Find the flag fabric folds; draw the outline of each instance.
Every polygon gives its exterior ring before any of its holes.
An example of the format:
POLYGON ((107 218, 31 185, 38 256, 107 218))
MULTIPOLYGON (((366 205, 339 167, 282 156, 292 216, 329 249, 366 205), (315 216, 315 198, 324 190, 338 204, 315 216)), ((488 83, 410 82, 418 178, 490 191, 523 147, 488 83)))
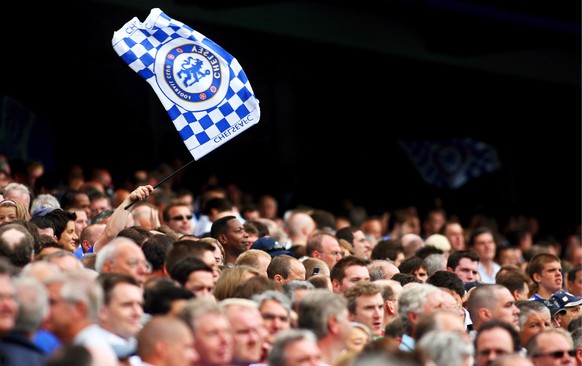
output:
POLYGON ((417 171, 428 184, 443 188, 454 189, 458 188, 470 180, 499 169, 501 166, 496 149, 492 146, 480 141, 469 138, 460 138, 440 141, 399 141, 400 146, 404 149, 417 171))
POLYGON ((259 122, 260 114, 259 102, 256 98, 246 75, 237 60, 213 41, 179 21, 170 18, 158 8, 153 8, 143 24, 135 17, 114 33, 112 41, 114 50, 128 66, 149 83, 162 103, 183 141, 196 161, 200 158, 259 122))

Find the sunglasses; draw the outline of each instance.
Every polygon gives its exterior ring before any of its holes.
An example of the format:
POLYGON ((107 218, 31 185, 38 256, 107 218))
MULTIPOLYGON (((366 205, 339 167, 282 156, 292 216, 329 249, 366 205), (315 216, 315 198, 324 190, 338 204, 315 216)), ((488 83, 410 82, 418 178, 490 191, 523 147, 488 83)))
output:
POLYGON ((567 354, 573 358, 576 354, 576 350, 569 350, 565 351, 559 350, 561 351, 556 351, 543 354, 534 354, 533 357, 536 358, 547 357, 551 357, 557 359, 562 358, 567 354))
POLYGON ((181 215, 179 216, 170 217, 172 218, 169 220, 176 221, 181 221, 187 219, 187 220, 191 220, 193 216, 191 215, 183 216, 185 215, 181 215))

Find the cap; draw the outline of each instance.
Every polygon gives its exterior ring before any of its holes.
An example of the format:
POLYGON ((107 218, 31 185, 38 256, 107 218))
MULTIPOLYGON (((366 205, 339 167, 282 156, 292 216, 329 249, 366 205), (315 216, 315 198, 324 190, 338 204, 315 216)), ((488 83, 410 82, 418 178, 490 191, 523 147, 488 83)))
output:
POLYGON ((31 214, 32 217, 43 216, 44 216, 48 213, 54 210, 55 208, 47 204, 43 204, 34 210, 31 214))
POLYGON ((540 298, 537 297, 532 300, 535 301, 540 302, 544 304, 550 311, 551 317, 553 317, 558 314, 562 314, 567 312, 566 311, 565 309, 560 307, 553 302, 553 301, 540 298))
POLYGON ((287 250, 282 246, 274 239, 270 237, 261 237, 254 242, 249 249, 257 249, 265 251, 273 257, 284 254, 286 255, 293 256, 293 253, 291 251, 287 250))
POLYGON ((549 300, 561 309, 566 308, 582 305, 582 298, 574 295, 565 290, 559 290, 552 295, 549 300))

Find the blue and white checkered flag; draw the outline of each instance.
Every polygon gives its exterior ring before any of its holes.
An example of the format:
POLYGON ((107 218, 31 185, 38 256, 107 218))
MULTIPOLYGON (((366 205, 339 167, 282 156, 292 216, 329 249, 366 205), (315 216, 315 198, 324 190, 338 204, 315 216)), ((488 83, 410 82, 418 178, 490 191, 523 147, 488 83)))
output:
POLYGON ((112 42, 115 52, 137 73, 151 85, 168 113, 187 148, 196 160, 258 123, 260 118, 260 108, 246 75, 237 60, 213 41, 179 21, 170 18, 158 8, 153 8, 143 24, 135 17, 114 33, 112 42))
POLYGON ((442 188, 457 189, 469 180, 494 171, 501 167, 497 152, 494 147, 483 142, 468 138, 461 138, 441 141, 398 141, 405 151, 416 169, 427 183, 442 188))

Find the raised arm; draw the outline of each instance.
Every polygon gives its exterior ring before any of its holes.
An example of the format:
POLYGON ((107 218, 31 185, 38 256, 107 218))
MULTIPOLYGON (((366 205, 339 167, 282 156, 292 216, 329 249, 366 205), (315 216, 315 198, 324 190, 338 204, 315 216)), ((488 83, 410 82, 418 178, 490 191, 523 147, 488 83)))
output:
POLYGON ((120 231, 126 227, 131 208, 125 209, 128 206, 138 200, 144 200, 148 198, 154 189, 151 185, 143 185, 145 186, 140 186, 133 190, 115 210, 109 219, 105 228, 94 244, 93 252, 97 252, 113 239, 115 238, 120 231))

